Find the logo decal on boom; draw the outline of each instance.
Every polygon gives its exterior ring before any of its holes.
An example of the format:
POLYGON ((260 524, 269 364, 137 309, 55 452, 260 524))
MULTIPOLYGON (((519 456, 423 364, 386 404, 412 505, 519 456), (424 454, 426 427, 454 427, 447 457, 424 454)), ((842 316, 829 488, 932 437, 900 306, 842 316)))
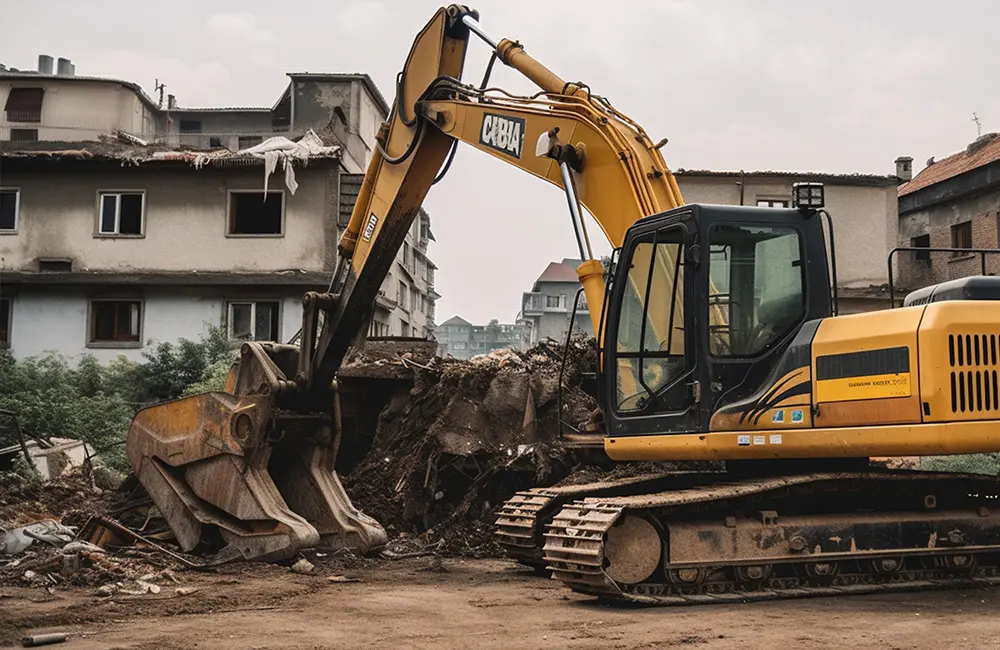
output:
POLYGON ((523 119, 488 113, 485 113, 483 118, 480 137, 480 143, 493 149, 520 159, 523 146, 525 131, 525 123, 523 119))
POLYGON ((374 231, 378 221, 378 217, 372 212, 369 217, 363 232, 362 237, 364 241, 370 241, 370 240, 374 233, 374 231))

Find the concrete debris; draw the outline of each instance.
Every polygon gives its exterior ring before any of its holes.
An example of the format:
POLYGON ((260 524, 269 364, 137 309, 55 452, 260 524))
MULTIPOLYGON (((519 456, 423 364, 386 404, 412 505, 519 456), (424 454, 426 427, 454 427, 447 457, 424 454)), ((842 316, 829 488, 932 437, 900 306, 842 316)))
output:
POLYGON ((25 647, 33 647, 61 643, 67 641, 68 637, 68 633, 46 633, 42 634, 33 634, 23 637, 22 644, 25 647))
POLYGON ((342 575, 332 575, 327 577, 327 581, 331 583, 349 583, 360 582, 360 579, 346 576, 342 575))
POLYGON ((33 544, 40 542, 54 546, 61 547, 74 539, 77 531, 63 525, 54 519, 46 519, 14 528, 7 529, 0 524, 0 555, 14 556, 20 554, 33 544))
POLYGON ((311 574, 314 569, 314 565, 305 558, 301 558, 291 566, 291 571, 301 574, 311 574))

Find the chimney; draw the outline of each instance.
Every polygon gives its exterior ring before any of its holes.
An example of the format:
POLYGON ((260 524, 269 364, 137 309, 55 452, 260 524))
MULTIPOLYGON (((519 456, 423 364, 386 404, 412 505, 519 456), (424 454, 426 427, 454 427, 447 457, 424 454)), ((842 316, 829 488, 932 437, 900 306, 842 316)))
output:
POLYGON ((902 156, 895 159, 896 171, 896 176, 905 182, 909 182, 912 178, 912 157, 902 156))
POLYGON ((51 75, 53 72, 53 59, 51 56, 42 54, 38 58, 38 71, 40 74, 51 75))
POLYGON ((62 57, 60 57, 57 62, 57 74, 63 76, 72 76, 74 72, 74 67, 70 60, 62 57))
POLYGON ((167 109, 173 109, 177 108, 176 97, 172 94, 168 94, 167 109))

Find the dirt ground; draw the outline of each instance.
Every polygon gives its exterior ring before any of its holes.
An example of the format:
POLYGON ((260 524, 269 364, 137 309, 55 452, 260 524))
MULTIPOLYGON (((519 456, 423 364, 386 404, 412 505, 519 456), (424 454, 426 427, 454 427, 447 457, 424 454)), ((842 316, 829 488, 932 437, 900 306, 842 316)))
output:
POLYGON ((838 648, 996 648, 1000 642, 1000 590, 969 590, 678 608, 612 608, 572 593, 555 583, 500 560, 437 560, 425 557, 394 561, 365 562, 352 568, 317 565, 314 575, 298 575, 281 566, 243 565, 212 574, 181 572, 182 587, 168 586, 158 595, 100 598, 87 588, 61 588, 51 595, 36 588, 0 587, 0 647, 18 645, 23 632, 65 631, 71 635, 67 643, 52 647, 72 649, 145 649, 396 648, 653 648, 683 646, 711 649, 838 648), (330 582, 330 574, 358 578, 359 582, 330 582), (197 593, 178 595, 174 588, 198 589, 197 593))

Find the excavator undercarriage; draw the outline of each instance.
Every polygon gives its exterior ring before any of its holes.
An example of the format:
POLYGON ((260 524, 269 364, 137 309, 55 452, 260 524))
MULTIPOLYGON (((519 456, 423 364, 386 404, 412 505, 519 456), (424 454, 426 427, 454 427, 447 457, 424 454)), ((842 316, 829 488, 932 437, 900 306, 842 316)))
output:
POLYGON ((718 472, 677 472, 599 483, 523 491, 503 505, 497 520, 497 538, 509 555, 524 564, 546 571, 575 591, 604 599, 663 605, 703 604, 937 588, 1000 583, 1000 519, 996 506, 1000 493, 1000 479, 981 475, 944 474, 875 468, 862 472, 807 473, 740 478, 718 472))

